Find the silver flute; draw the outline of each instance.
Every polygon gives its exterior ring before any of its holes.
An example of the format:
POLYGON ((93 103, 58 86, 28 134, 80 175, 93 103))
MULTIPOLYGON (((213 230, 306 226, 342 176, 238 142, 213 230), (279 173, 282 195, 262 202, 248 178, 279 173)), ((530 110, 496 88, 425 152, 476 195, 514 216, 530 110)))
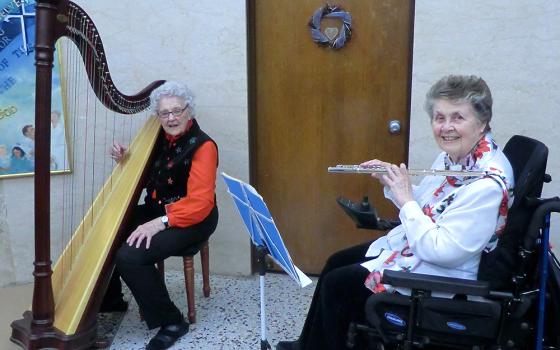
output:
MULTIPOLYGON (((475 170, 474 171, 468 170, 447 170, 425 169, 407 169, 409 175, 414 176, 455 176, 459 177, 472 176, 483 176, 487 175, 487 171, 475 170)), ((381 166, 365 167, 358 165, 336 165, 327 169, 329 173, 359 174, 373 174, 371 173, 383 174, 387 174, 387 169, 381 166)))

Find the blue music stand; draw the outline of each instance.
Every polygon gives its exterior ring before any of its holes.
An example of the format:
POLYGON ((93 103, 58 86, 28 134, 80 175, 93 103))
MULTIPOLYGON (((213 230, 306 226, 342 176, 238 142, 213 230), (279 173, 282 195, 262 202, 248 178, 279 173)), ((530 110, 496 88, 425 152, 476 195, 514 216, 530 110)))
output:
POLYGON ((250 235, 252 242, 256 247, 258 254, 260 287, 261 327, 261 350, 265 350, 271 348, 266 338, 266 326, 264 276, 266 272, 265 257, 268 253, 276 263, 301 287, 309 285, 312 281, 300 270, 294 265, 288 251, 283 242, 280 234, 268 209, 261 195, 250 185, 242 181, 232 177, 222 172, 222 176, 228 188, 228 192, 231 196, 250 235))

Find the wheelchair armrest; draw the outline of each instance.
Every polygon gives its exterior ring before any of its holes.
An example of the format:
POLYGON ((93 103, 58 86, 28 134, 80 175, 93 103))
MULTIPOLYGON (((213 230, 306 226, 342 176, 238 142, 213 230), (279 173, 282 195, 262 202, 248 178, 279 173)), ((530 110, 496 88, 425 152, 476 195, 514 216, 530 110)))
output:
POLYGON ((399 271, 386 270, 383 272, 382 283, 398 287, 408 288, 412 290, 419 290, 436 291, 457 294, 462 294, 476 296, 487 296, 490 292, 489 282, 484 281, 470 280, 437 276, 399 271))
POLYGON ((367 196, 364 196, 362 203, 356 203, 344 197, 340 196, 337 199, 337 203, 341 206, 344 211, 354 222, 357 228, 380 230, 389 230, 399 225, 401 221, 397 220, 384 220, 379 218, 375 209, 368 201, 367 196))

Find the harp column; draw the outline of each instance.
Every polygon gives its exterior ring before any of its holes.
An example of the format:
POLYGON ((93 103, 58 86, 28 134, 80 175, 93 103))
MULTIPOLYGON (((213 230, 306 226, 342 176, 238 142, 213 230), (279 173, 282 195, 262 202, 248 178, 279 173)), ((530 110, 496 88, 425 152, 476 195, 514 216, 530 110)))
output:
POLYGON ((52 273, 50 249, 50 122, 53 62, 55 38, 54 31, 38 30, 38 28, 51 28, 56 27, 58 0, 39 1, 36 4, 36 40, 35 47, 36 75, 35 126, 37 131, 36 142, 34 189, 35 201, 35 241, 34 284, 32 310, 32 325, 34 332, 40 333, 52 327, 54 316, 54 304, 51 277, 52 273))

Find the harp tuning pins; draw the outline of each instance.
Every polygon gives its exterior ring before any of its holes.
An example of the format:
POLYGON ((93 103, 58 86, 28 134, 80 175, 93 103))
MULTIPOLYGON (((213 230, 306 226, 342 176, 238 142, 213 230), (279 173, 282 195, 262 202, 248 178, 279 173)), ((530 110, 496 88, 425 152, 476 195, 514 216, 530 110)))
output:
POLYGON ((56 17, 57 21, 61 23, 68 23, 69 19, 67 15, 62 14, 58 14, 56 17))

